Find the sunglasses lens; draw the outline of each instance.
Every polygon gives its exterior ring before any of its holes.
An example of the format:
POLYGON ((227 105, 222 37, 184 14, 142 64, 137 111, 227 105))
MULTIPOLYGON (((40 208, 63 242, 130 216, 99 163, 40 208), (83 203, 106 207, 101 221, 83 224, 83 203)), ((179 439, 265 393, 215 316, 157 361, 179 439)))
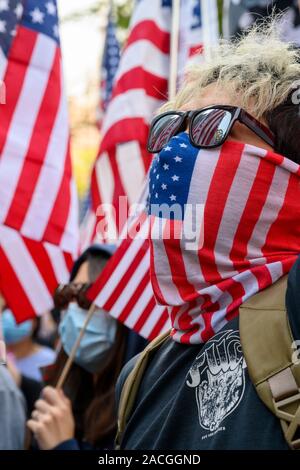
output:
POLYGON ((158 119, 151 129, 148 142, 148 150, 153 153, 160 152, 162 149, 168 142, 174 134, 179 126, 181 121, 181 116, 177 114, 170 114, 160 117, 162 118, 158 119))
POLYGON ((198 113, 194 118, 192 124, 192 136, 193 142, 197 145, 201 146, 210 147, 221 145, 227 132, 231 122, 232 118, 231 112, 225 110, 219 109, 211 109, 209 110, 204 110, 198 113))

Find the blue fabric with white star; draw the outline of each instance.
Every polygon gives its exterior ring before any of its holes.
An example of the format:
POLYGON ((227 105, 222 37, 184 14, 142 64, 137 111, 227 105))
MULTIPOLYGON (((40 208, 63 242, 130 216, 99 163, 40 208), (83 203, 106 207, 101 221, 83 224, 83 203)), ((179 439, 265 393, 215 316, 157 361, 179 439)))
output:
POLYGON ((58 21, 58 17, 56 0, 26 0, 24 3, 24 12, 22 18, 21 24, 26 27, 40 33, 44 34, 48 36, 58 43, 59 43, 58 21))
POLYGON ((0 0, 0 47, 5 55, 7 55, 11 46, 13 40, 16 33, 16 27, 20 21, 23 13, 23 8, 21 0, 0 0))
MULTIPOLYGON (((197 157, 199 153, 199 149, 193 146, 190 141, 188 134, 184 132, 172 138, 159 154, 154 157, 149 176, 149 187, 148 210, 150 215, 162 218, 163 216, 159 206, 163 204, 170 206, 178 203, 181 207, 181 220, 183 220, 185 209, 188 199, 190 185, 197 157)), ((177 215, 171 212, 169 215, 171 220, 175 219, 177 215)))
POLYGON ((19 24, 37 32, 48 36, 53 39, 56 43, 59 43, 58 17, 56 0, 0 0, 0 47, 5 55, 7 56, 16 33, 16 29, 19 24))
POLYGON ((120 45, 118 40, 116 36, 116 26, 111 13, 109 16, 104 51, 102 63, 102 75, 105 79, 103 88, 101 92, 102 94, 102 106, 104 111, 106 110, 111 97, 113 88, 114 80, 119 64, 120 58, 120 45))

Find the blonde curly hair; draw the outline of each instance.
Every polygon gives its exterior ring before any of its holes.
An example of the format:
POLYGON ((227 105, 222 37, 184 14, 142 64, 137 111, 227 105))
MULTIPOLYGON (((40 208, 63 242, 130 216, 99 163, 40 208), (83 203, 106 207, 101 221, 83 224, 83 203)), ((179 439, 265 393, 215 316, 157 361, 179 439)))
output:
POLYGON ((251 109, 252 114, 258 119, 265 118, 267 114, 285 102, 298 81, 299 86, 300 74, 300 52, 292 44, 284 42, 280 39, 278 25, 281 17, 277 15, 270 20, 254 27, 240 38, 232 41, 222 41, 219 45, 212 48, 209 57, 204 63, 191 66, 187 71, 185 82, 175 98, 164 105, 160 111, 179 109, 185 104, 200 96, 202 91, 209 85, 214 84, 223 88, 235 102, 238 95, 239 105, 247 110, 251 109))

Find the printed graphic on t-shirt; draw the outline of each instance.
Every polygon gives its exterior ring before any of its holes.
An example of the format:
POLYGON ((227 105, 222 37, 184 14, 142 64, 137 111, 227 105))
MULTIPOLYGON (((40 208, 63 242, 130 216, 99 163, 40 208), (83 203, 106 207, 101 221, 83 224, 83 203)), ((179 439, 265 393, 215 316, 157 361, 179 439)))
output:
POLYGON ((195 388, 195 393, 199 417, 200 426, 204 429, 209 431, 211 435, 226 429, 221 426, 224 420, 237 408, 243 397, 245 388, 245 369, 246 365, 243 355, 238 331, 228 330, 227 331, 218 333, 207 343, 202 351, 196 358, 189 372, 186 383, 188 387, 195 388))

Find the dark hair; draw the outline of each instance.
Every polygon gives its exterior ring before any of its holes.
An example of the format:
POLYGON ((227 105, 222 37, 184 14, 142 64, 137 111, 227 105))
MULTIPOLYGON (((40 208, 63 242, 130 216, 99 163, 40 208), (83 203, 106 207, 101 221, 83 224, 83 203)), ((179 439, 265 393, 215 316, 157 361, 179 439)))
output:
POLYGON ((274 151, 286 157, 299 164, 300 162, 300 149, 299 145, 300 125, 300 104, 294 103, 293 97, 295 97, 295 90, 291 92, 286 101, 273 110, 268 113, 266 117, 269 126, 275 136, 275 142, 274 151))
MULTIPOLYGON (((73 364, 63 387, 64 391, 71 401, 76 425, 76 437, 80 440, 84 439, 95 446, 102 446, 104 441, 111 440, 115 437, 117 424, 115 400, 115 386, 124 362, 125 348, 127 337, 127 329, 122 324, 117 323, 116 337, 113 345, 105 356, 99 372, 93 375, 74 363, 73 364)), ((74 265, 71 275, 71 281, 75 278, 82 264, 87 261, 88 265, 89 281, 94 282, 110 257, 109 253, 102 251, 97 248, 91 247, 80 257, 74 265)), ((47 383, 55 386, 66 362, 67 356, 62 348, 58 355, 55 365, 49 374, 47 383)))
POLYGON ((93 245, 83 252, 81 256, 75 262, 71 272, 70 279, 71 283, 75 279, 81 267, 84 262, 88 261, 88 273, 90 282, 94 282, 97 278, 105 266, 107 262, 111 257, 112 253, 110 246, 107 248, 103 247, 100 245, 93 245))

